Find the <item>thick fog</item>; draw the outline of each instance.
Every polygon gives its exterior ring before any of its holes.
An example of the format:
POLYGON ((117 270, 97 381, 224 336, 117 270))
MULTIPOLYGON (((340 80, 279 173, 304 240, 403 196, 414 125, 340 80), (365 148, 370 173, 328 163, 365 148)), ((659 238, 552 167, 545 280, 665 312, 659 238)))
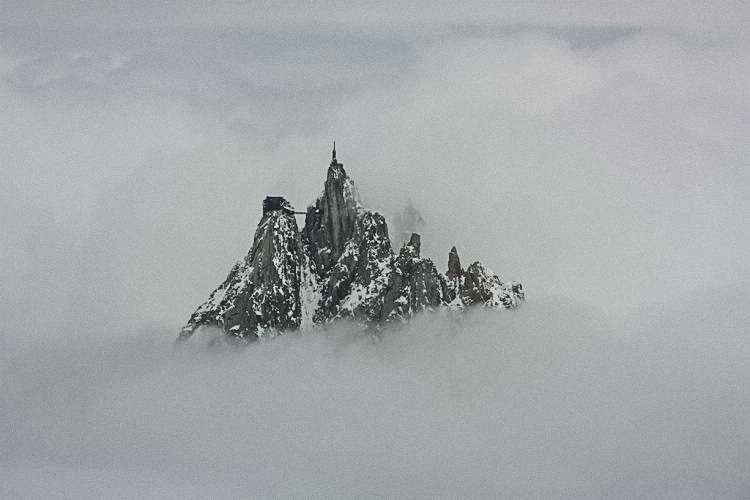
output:
POLYGON ((695 300, 649 308, 624 322, 611 322, 585 304, 562 300, 533 300, 516 312, 477 312, 463 318, 423 317, 403 328, 375 336, 350 325, 281 337, 244 348, 215 343, 207 333, 176 349, 161 331, 126 339, 42 344, 4 366, 2 378, 0 498, 489 498, 746 498, 750 491, 750 433, 747 425, 750 342, 747 288, 727 287, 695 300))
POLYGON ((24 1, 0 4, 0 498, 535 498, 747 498, 750 494, 750 225, 750 42, 746 30, 750 15, 744 2, 670 2, 495 2, 349 5, 295 3, 155 6, 148 2, 78 4, 24 1), (400 214, 409 205, 421 213, 422 252, 445 271, 450 247, 456 244, 465 266, 479 259, 502 278, 524 283, 528 301, 515 311, 476 311, 464 317, 431 316, 376 335, 349 324, 294 334, 238 350, 205 334, 178 349, 171 345, 181 325, 248 250, 265 195, 283 195, 301 210, 321 192, 333 141, 366 206, 386 214, 395 246, 403 236, 400 214))

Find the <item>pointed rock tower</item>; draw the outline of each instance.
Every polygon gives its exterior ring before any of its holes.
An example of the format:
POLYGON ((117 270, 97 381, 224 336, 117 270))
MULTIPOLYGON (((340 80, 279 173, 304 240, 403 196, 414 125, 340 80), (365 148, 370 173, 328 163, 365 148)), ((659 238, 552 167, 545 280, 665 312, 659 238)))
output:
POLYGON ((339 163, 336 158, 335 141, 330 166, 329 166, 322 196, 316 200, 315 204, 308 207, 303 234, 311 252, 311 256, 318 270, 323 274, 327 274, 344 252, 345 245, 352 237, 355 231, 358 213, 363 210, 359 205, 353 183, 346 173, 343 164, 339 163))
POLYGON ((315 318, 316 322, 328 321, 338 317, 352 317, 359 320, 376 321, 380 318, 382 306, 382 295, 389 278, 391 263, 393 259, 387 225, 382 215, 364 209, 359 203, 354 184, 336 158, 335 144, 322 196, 308 209, 305 226, 302 233, 303 245, 314 264, 318 280, 322 287, 322 298, 315 318))
POLYGON ((450 252, 447 276, 440 275, 431 259, 421 258, 421 238, 415 232, 396 257, 393 253, 384 216, 361 207, 353 182, 337 159, 335 143, 322 194, 305 212, 305 227, 299 232, 292 207, 282 197, 268 197, 264 203, 264 214, 257 228, 249 254, 234 266, 226 279, 193 314, 179 336, 185 340, 202 326, 215 326, 232 336, 253 340, 263 336, 332 321, 338 318, 350 318, 366 323, 380 323, 397 319, 404 320, 415 314, 445 306, 460 308, 470 305, 513 308, 524 296, 520 283, 506 284, 477 261, 463 271, 455 246, 450 252))

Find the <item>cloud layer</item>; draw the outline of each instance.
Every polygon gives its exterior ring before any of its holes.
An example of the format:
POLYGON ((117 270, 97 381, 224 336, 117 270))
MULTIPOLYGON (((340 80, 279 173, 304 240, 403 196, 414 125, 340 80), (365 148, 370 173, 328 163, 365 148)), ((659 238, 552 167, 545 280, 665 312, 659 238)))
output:
POLYGON ((169 7, 138 2, 72 6, 56 2, 5 2, 0 9, 0 317, 0 363, 4 404, 0 414, 1 482, 32 496, 52 496, 35 477, 54 477, 70 496, 108 484, 136 498, 157 490, 184 497, 218 488, 225 497, 270 496, 343 496, 358 484, 368 496, 613 497, 747 497, 747 439, 748 363, 746 303, 750 256, 750 207, 747 7, 741 2, 684 5, 674 2, 464 4, 419 3, 414 11, 380 2, 343 8, 331 1, 311 7, 292 2, 204 7, 186 1, 169 7), (300 208, 319 195, 333 139, 366 204, 394 221, 409 199, 424 217, 423 252, 444 269, 450 247, 456 245, 465 264, 480 259, 503 278, 523 281, 530 300, 518 314, 478 315, 456 324, 427 318, 377 344, 348 331, 286 339, 243 351, 172 350, 168 345, 179 327, 249 247, 264 195, 284 195, 300 208), (135 493, 129 483, 145 474, 152 483, 135 493))
POLYGON ((244 349, 218 344, 207 350, 205 336, 175 349, 164 335, 149 335, 121 341, 42 346, 5 367, 3 374, 0 444, 4 450, 0 468, 0 498, 95 498, 97 489, 116 492, 124 497, 196 498, 209 492, 222 498, 394 498, 707 498, 742 498, 747 495, 750 434, 745 418, 748 408, 748 338, 747 288, 732 287, 713 291, 707 300, 657 307, 625 322, 610 322, 584 304, 564 301, 538 301, 516 311, 476 312, 464 318, 426 317, 377 338, 342 324, 335 330, 287 336, 244 349), (708 303, 708 312, 696 307, 708 303))
POLYGON ((3 313, 15 324, 31 322, 33 332, 57 331, 60 324, 107 330, 117 325, 179 323, 247 249, 264 194, 283 194, 300 206, 312 201, 320 191, 331 141, 338 140, 340 155, 367 203, 393 219, 410 198, 426 219, 425 251, 443 267, 447 250, 456 243, 465 261, 481 259, 504 278, 522 280, 533 294, 570 295, 622 313, 639 303, 677 295, 747 273, 750 210, 747 169, 747 40, 634 27, 563 27, 485 24, 381 29, 259 29, 235 26, 102 30, 7 28, 2 35, 2 119, 3 211, 14 216, 3 219, 3 313), (52 302, 44 308, 25 305, 52 302))

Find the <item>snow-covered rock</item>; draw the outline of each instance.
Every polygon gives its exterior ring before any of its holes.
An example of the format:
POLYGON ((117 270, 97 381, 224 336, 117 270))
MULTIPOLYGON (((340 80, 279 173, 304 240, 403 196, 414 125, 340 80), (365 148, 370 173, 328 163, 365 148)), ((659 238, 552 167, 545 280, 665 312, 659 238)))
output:
POLYGON ((304 228, 299 232, 292 207, 281 198, 266 199, 264 214, 257 228, 251 249, 245 259, 234 266, 226 279, 193 314, 179 336, 184 340, 202 326, 216 326, 233 336, 249 339, 344 318, 375 324, 396 319, 405 320, 417 313, 447 306, 458 309, 473 305, 513 308, 525 297, 520 282, 504 283, 478 261, 463 270, 455 246, 449 254, 447 275, 440 274, 432 261, 420 256, 421 238, 416 232, 395 257, 384 217, 361 206, 353 182, 337 159, 335 147, 322 194, 307 210, 304 228))
POLYGON ((454 246, 449 253, 448 271, 445 277, 444 295, 446 304, 455 308, 461 308, 472 305, 483 305, 489 307, 495 307, 502 306, 508 308, 515 308, 521 300, 525 297, 522 285, 518 282, 504 283, 492 272, 479 262, 473 262, 466 271, 462 268, 457 250, 454 246))
POLYGON ((416 313, 426 310, 433 310, 444 304, 444 281, 431 260, 420 257, 421 237, 414 232, 409 241, 401 250, 394 262, 393 269, 384 300, 381 320, 389 320, 397 318, 405 319, 416 313))
POLYGON ((285 210, 277 210, 264 215, 256 230, 252 247, 245 259, 235 264, 226 279, 192 315, 187 325, 182 329, 180 337, 187 338, 200 326, 218 326, 233 336, 254 339, 266 332, 277 332, 298 328, 301 322, 301 307, 300 292, 301 264, 304 260, 299 234, 295 218, 285 210))
POLYGON ((326 275, 338 262, 352 238, 357 228, 358 217, 364 210, 359 203, 353 182, 346 173, 342 164, 336 160, 334 148, 333 158, 329 166, 322 196, 312 205, 308 208, 302 233, 306 248, 317 269, 322 275, 326 275))
POLYGON ((393 255, 389 238, 387 225, 382 215, 364 210, 358 214, 355 231, 345 247, 344 251, 329 273, 319 276, 324 284, 322 299, 316 318, 318 322, 326 322, 336 318, 347 317, 365 321, 378 321, 381 316, 384 292, 389 281, 393 263, 393 255))

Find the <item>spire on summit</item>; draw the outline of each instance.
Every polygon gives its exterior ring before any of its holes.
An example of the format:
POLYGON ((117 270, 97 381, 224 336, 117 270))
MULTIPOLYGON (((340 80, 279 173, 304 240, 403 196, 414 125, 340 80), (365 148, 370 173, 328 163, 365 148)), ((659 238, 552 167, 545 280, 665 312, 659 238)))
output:
POLYGON ((336 147, 335 142, 334 140, 333 147, 332 156, 332 160, 330 164, 331 167, 338 166, 343 166, 337 161, 336 154, 336 147))

